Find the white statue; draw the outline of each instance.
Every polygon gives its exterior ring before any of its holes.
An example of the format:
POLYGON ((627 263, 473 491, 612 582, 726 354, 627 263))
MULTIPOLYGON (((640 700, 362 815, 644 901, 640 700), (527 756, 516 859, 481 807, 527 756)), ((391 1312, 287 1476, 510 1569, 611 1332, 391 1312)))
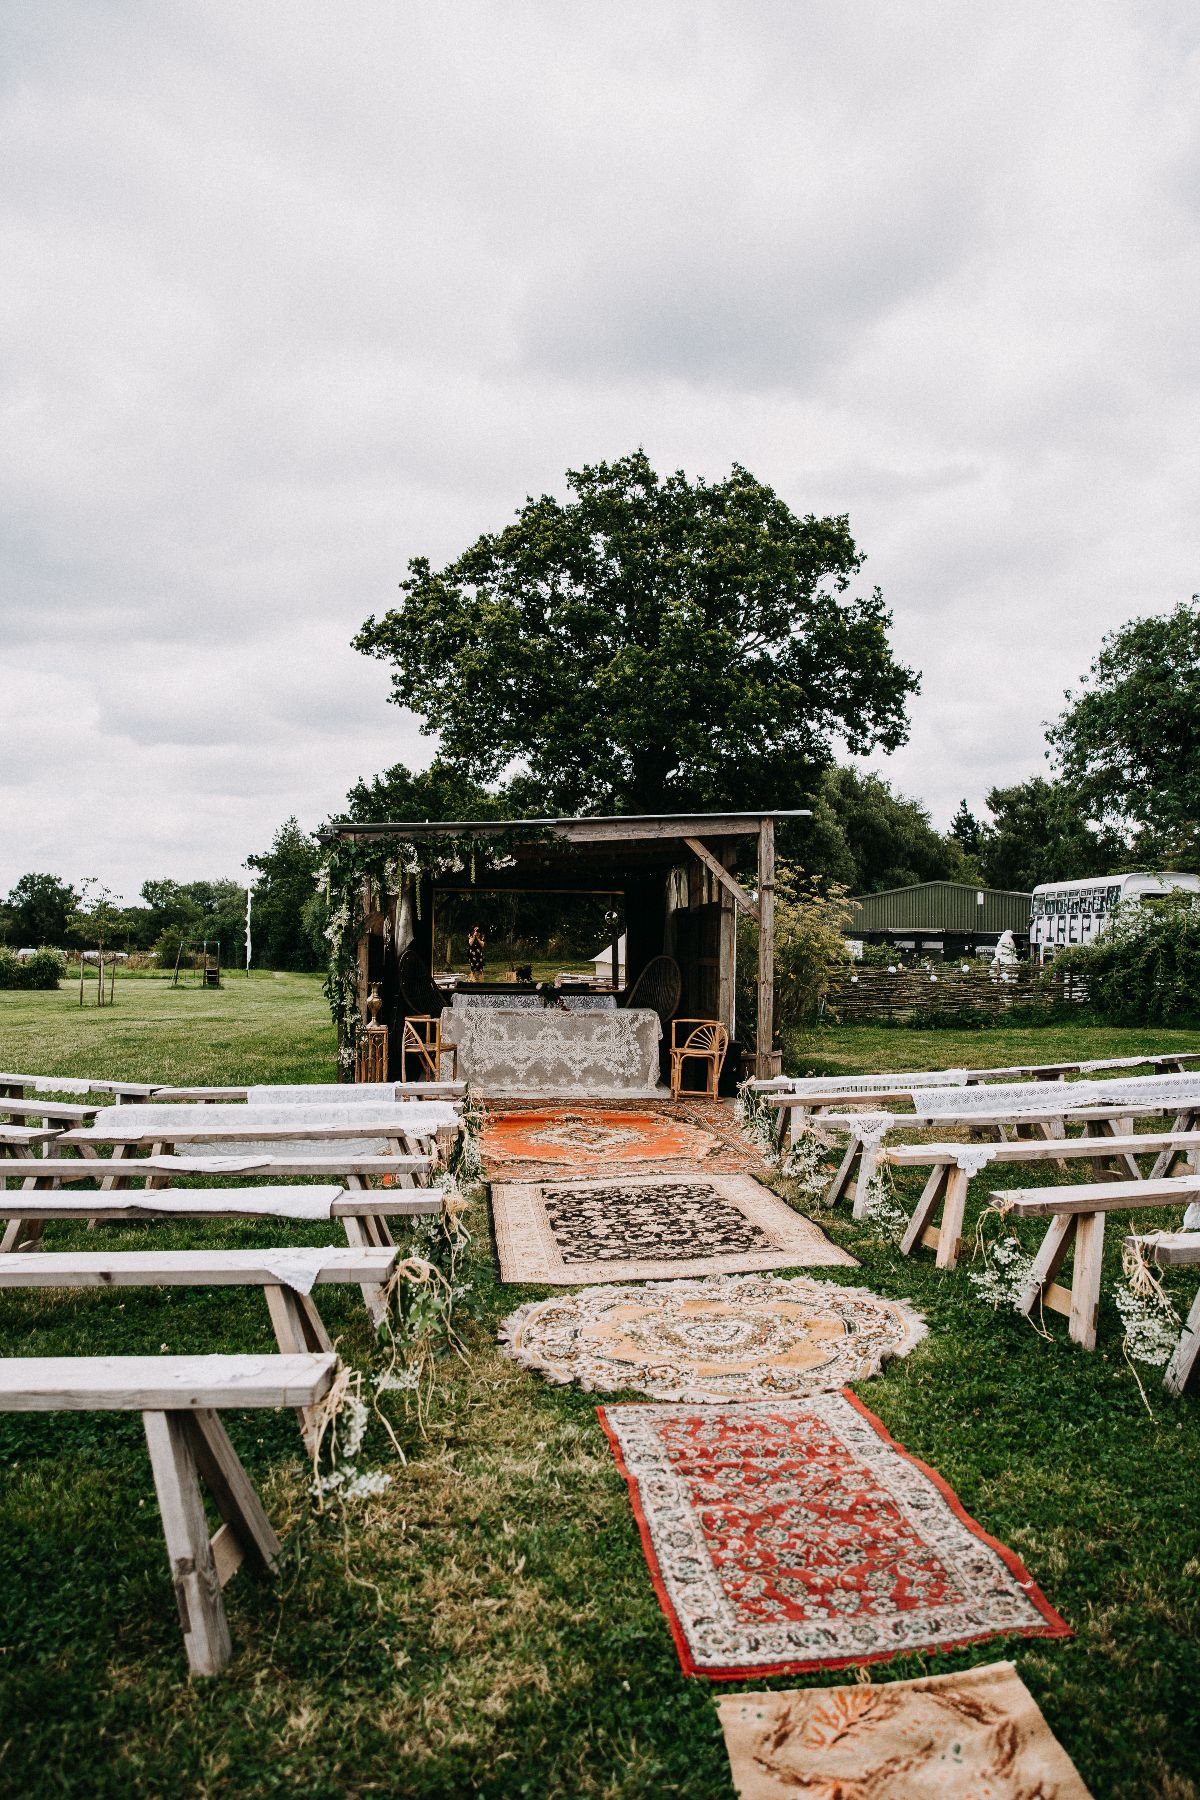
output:
POLYGON ((1012 978, 1010 972, 1014 970, 1019 961, 1012 930, 1005 930, 998 939, 990 966, 991 975, 1003 980, 1012 978))

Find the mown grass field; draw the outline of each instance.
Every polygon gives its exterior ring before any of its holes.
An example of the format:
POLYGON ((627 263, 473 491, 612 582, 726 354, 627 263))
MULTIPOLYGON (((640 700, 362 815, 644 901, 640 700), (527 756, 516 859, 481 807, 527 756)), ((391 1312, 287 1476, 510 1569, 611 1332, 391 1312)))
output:
MULTIPOLYGON (((295 1422, 287 1415, 233 1414, 229 1428, 287 1542, 287 1569, 276 1585, 241 1572, 227 1590, 235 1659, 216 1681, 187 1682, 139 1419, 96 1415, 0 1416, 0 1792, 52 1796, 458 1796, 730 1799, 732 1791, 708 1682, 683 1679, 647 1575, 627 1497, 594 1416, 595 1397, 550 1387, 502 1359, 493 1347, 496 1320, 538 1290, 500 1287, 493 1272, 483 1202, 475 1202, 463 1329, 470 1360, 444 1357, 425 1436, 394 1394, 386 1403, 408 1460, 400 1465, 376 1422, 361 1460, 395 1474, 382 1496, 314 1516, 295 1422)), ((904 1445, 940 1470, 973 1516, 1018 1552, 1077 1634, 1070 1642, 1002 1641, 874 1669, 880 1680, 1012 1656, 1098 1800, 1194 1800, 1200 1792, 1200 1398, 1166 1401, 1155 1371, 1143 1371, 1152 1419, 1122 1355, 1119 1319, 1109 1302, 1094 1356, 1040 1339, 1022 1319, 994 1314, 975 1300, 965 1270, 938 1277, 926 1260, 910 1262, 843 1214, 829 1228, 864 1264, 844 1277, 914 1301, 930 1321, 929 1340, 859 1393, 904 1445)), ((258 976, 211 993, 130 980, 112 1011, 79 1010, 70 994, 0 994, 0 1066, 176 1080, 329 1079, 333 1037, 315 979, 258 976)), ((0 1353, 17 1354, 271 1349, 261 1293, 162 1291, 0 1294, 0 1353)), ((1081 1029, 961 1033, 834 1029, 792 1045, 788 1066, 826 1071, 1120 1054, 1182 1042, 1184 1034, 1081 1029)), ((355 1294, 324 1288, 320 1306, 347 1359, 367 1371, 381 1363, 355 1294)), ((199 1244, 204 1227, 113 1229, 106 1244, 199 1244)), ((223 1242, 270 1243, 279 1226, 241 1224, 223 1242)), ((81 1227, 58 1227, 56 1246, 96 1244, 81 1227)), ((1004 1170, 992 1185, 1061 1177, 1004 1170)))

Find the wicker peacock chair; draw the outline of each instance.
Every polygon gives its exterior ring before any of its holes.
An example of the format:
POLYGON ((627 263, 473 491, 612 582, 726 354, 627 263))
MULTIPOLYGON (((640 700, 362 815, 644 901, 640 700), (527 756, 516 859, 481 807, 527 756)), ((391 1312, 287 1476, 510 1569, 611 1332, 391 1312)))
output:
POLYGON ((405 1015, 439 1017, 446 1003, 446 996, 433 980, 428 966, 414 945, 410 944, 403 952, 398 962, 397 975, 402 1009, 405 1015))
POLYGON ((629 987, 619 997, 618 1004, 623 1007, 637 1007, 651 1009, 658 1014, 664 1037, 668 1035, 671 1021, 679 1009, 682 992, 682 975, 678 963, 670 955, 658 955, 650 960, 629 987))

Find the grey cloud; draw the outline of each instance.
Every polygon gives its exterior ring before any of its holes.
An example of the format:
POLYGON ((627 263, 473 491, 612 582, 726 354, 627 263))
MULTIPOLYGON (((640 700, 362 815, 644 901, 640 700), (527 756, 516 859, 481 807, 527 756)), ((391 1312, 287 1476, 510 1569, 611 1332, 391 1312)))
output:
POLYGON ((431 753, 413 718, 389 703, 387 671, 348 648, 360 621, 393 605, 410 555, 448 556, 574 466, 644 444, 656 463, 717 476, 739 459, 802 511, 845 511, 894 612, 897 652, 926 672, 909 745, 883 767, 946 821, 956 802, 1043 767, 1041 730, 1108 627, 1193 592, 1196 449, 1200 27, 1187 4, 1102 0, 1085 10, 1032 0, 1003 9, 774 3, 557 6, 549 0, 469 0, 453 10, 379 0, 338 12, 306 0, 279 14, 225 0, 164 11, 141 0, 17 7, 0 87, 0 258, 0 892, 27 867, 93 868, 129 892, 149 873, 232 873, 290 811, 314 825, 359 775, 431 753))

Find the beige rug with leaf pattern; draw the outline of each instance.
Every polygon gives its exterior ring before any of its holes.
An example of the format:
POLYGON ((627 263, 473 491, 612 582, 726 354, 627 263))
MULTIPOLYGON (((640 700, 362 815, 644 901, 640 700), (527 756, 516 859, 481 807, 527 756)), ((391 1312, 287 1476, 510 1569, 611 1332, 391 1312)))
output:
POLYGON ((717 1702, 735 1787, 741 1800, 917 1800, 1092 1800, 1086 1787, 1011 1662, 999 1662, 964 1672, 882 1684, 858 1684, 793 1691, 743 1693, 717 1702))

